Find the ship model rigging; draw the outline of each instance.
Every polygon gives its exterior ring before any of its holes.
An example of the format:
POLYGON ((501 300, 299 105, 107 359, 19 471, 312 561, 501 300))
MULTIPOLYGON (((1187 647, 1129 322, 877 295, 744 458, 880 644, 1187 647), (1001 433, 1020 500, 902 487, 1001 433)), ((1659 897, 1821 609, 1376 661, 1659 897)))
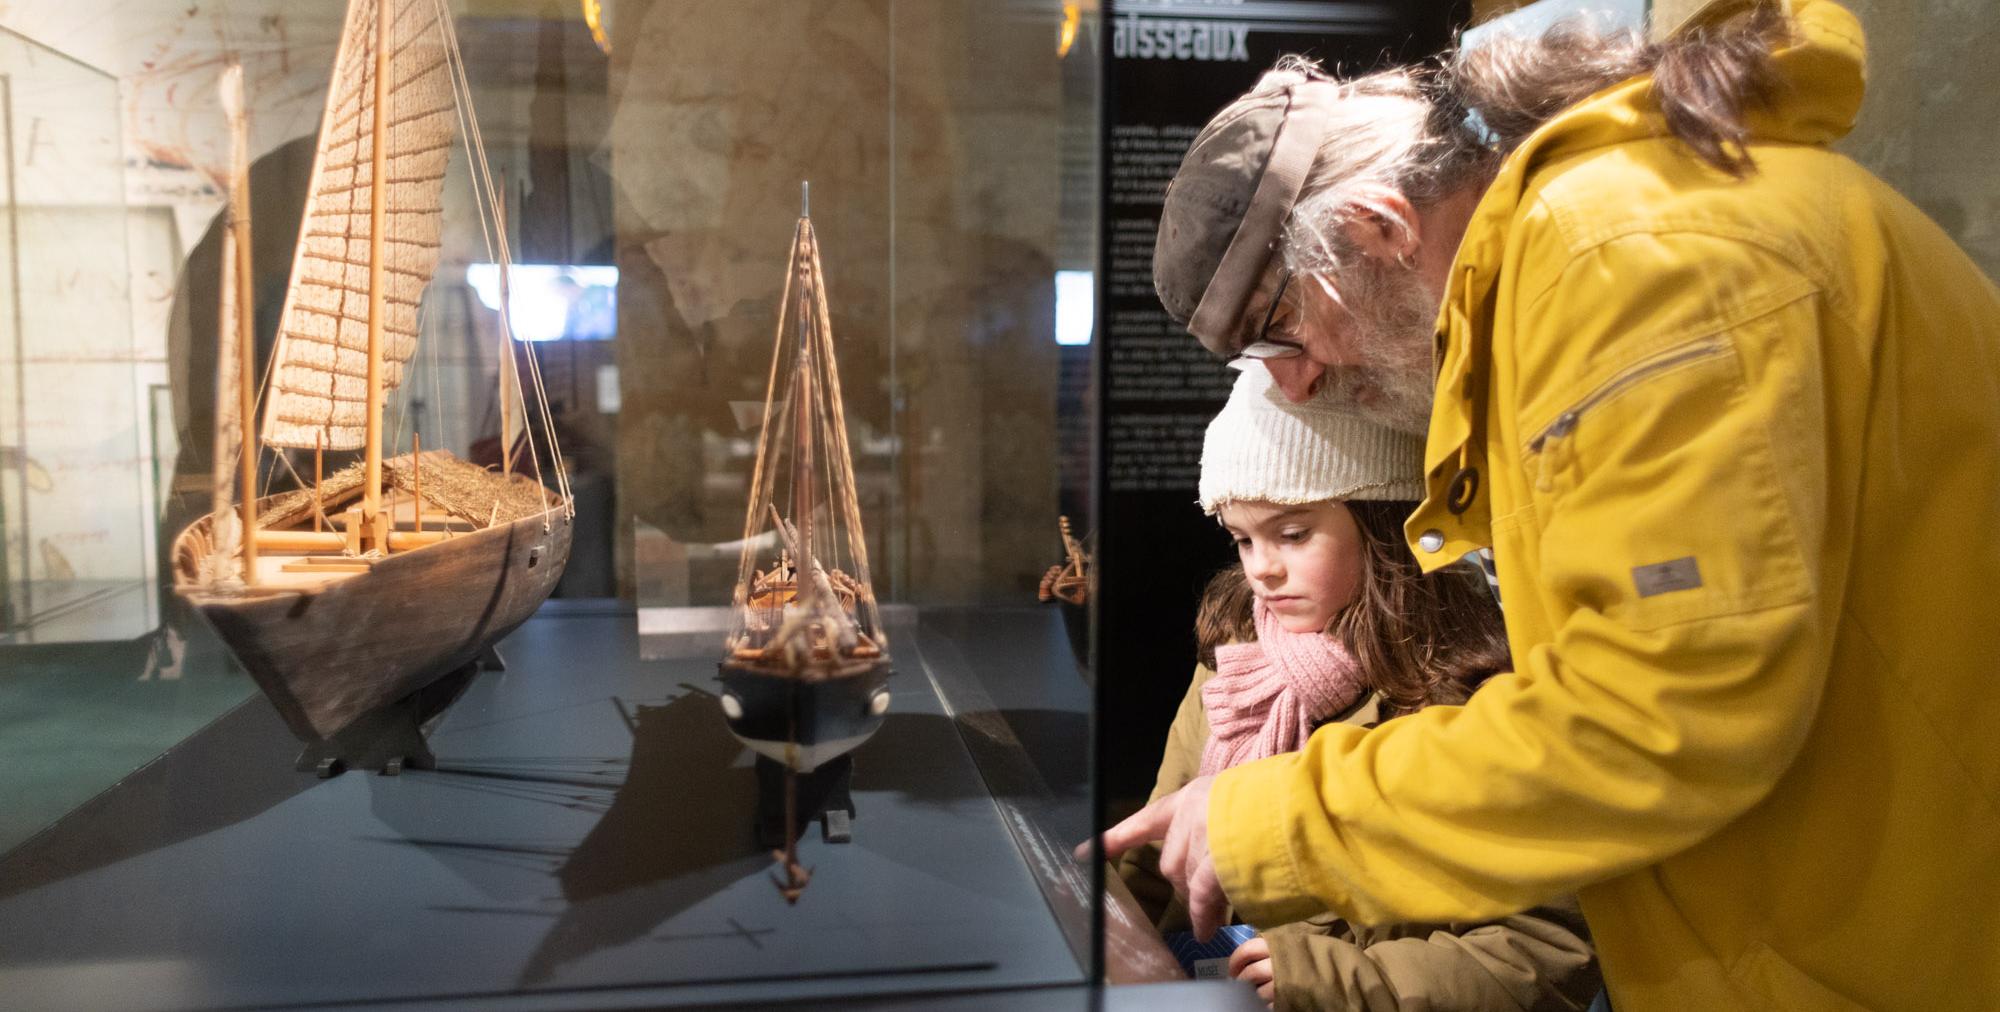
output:
POLYGON ((781 866, 774 879, 787 899, 795 903, 811 874, 797 862, 796 840, 804 824, 818 817, 829 842, 845 841, 853 809, 850 793, 851 752, 876 732, 888 708, 891 666, 878 605, 872 589, 818 245, 809 212, 809 191, 802 187, 802 210, 796 226, 781 305, 732 605, 733 619, 725 658, 720 662, 721 704, 732 734, 757 753, 760 792, 757 833, 781 866))
POLYGON ((470 681, 494 643, 526 619, 551 592, 569 557, 574 509, 535 359, 528 355, 532 388, 520 391, 503 298, 500 329, 503 468, 497 474, 440 450, 422 451, 414 431, 410 453, 385 457, 384 402, 405 380, 418 344, 420 299, 440 259, 441 190, 459 124, 490 253, 506 273, 509 253, 453 27, 443 0, 352 0, 346 12, 272 362, 263 384, 261 426, 253 351, 246 141, 239 67, 225 71, 223 90, 232 136, 229 224, 224 241, 213 510, 180 533, 173 548, 175 592, 210 623, 305 745, 297 764, 327 777, 348 766, 394 771, 435 764, 422 734, 470 681), (302 488, 260 497, 256 486, 260 448, 271 448, 302 488), (544 446, 523 426, 533 478, 514 473, 515 406, 539 412, 544 446), (358 451, 361 460, 325 475, 326 452, 358 451), (286 451, 312 451, 312 482, 306 483, 286 451), (544 453, 550 458, 555 490, 540 480, 544 453))
POLYGON ((1038 597, 1041 602, 1057 601, 1082 607, 1088 600, 1091 577, 1091 558, 1072 532, 1069 517, 1059 516, 1059 533, 1065 549, 1066 561, 1050 567, 1041 580, 1038 589, 1038 597))

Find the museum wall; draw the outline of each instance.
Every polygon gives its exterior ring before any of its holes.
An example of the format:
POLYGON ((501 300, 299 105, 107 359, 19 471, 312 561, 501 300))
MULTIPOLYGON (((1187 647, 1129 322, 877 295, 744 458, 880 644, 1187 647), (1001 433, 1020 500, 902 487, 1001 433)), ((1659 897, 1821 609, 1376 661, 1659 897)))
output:
MULTIPOLYGON (((1882 177, 1942 225, 1991 277, 2000 278, 2000 175, 1990 168, 2000 159, 2000 120, 1991 111, 2000 105, 2000 76, 1985 62, 2000 44, 2000 5, 1978 0, 1839 0, 1860 18, 1868 43, 1867 96, 1856 129, 1836 147, 1882 177)), ((1704 0, 1652 0, 1652 20, 1656 34, 1672 30, 1703 5, 1704 0)), ((1480 23, 1520 6, 1507 0, 1476 0, 1473 20, 1480 23)))
POLYGON ((618 7, 612 35, 611 128, 620 296, 619 525, 672 543, 664 557, 694 560, 680 586, 698 603, 726 595, 735 557, 714 547, 740 537, 757 413, 765 394, 776 312, 803 181, 811 181, 811 211, 822 252, 870 549, 883 597, 929 603, 987 600, 1027 602, 1056 551, 1054 272, 1058 258, 1063 85, 1058 44, 1061 4, 972 0, 759 0, 725 5, 629 0, 618 7))
MULTIPOLYGON (((2000 41, 2000 6, 1984 0, 1840 0, 1860 18, 1869 45, 1867 95, 1856 129, 1836 147, 1885 179, 1944 227, 1991 277, 2000 278, 2000 174, 1992 170, 2000 156, 2000 76, 1988 62, 2000 41)), ((1655 25, 1677 25, 1701 5, 1692 0, 1655 0, 1655 25)))

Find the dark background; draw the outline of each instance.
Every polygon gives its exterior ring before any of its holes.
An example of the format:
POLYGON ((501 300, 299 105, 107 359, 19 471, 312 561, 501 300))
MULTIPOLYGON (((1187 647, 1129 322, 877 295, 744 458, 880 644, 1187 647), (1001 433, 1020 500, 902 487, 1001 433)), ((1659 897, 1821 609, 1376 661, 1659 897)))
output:
POLYGON ((1096 659, 1101 789, 1111 815, 1136 807, 1151 790, 1166 734, 1194 667, 1193 620, 1201 588, 1213 573, 1234 560, 1227 539, 1195 503, 1200 445, 1206 422, 1221 407, 1234 375, 1165 314, 1151 286, 1151 255, 1161 195, 1193 132, 1286 53, 1314 56, 1329 70, 1356 72, 1425 57, 1445 47, 1471 16, 1469 0, 1400 3, 1256 2, 1229 4, 1105 0, 1104 111, 1100 121, 1103 171, 1096 390, 1100 407, 1096 540, 1098 548, 1096 659), (1196 26, 1247 24, 1246 61, 1156 58, 1137 55, 1133 28, 1177 21, 1196 26))

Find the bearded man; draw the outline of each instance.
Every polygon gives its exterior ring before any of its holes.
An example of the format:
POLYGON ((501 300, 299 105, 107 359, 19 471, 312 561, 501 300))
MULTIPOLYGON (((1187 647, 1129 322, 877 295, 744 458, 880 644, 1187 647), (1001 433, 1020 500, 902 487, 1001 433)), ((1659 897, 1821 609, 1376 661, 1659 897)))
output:
POLYGON ((1618 1009, 2000 1008, 2000 750, 1989 744, 2000 710, 1992 676, 2000 646, 1988 590, 2000 566, 2000 293, 1940 230, 1879 180, 1825 147, 1849 129, 1863 96, 1863 36, 1852 14, 1825 0, 1715 3, 1660 45, 1569 30, 1453 57, 1436 73, 1393 71, 1337 82, 1294 63, 1216 116, 1190 150, 1163 208, 1155 277, 1164 304, 1212 351, 1263 359, 1294 400, 1335 382, 1381 419, 1427 428, 1428 497, 1406 530, 1427 571, 1491 546, 1517 671, 1492 678, 1464 707, 1434 707, 1371 729, 1322 727, 1304 749, 1196 781, 1104 834, 1109 853, 1155 839, 1203 934, 1226 903, 1253 925, 1284 923, 1330 909, 1357 923, 1488 919, 1578 891, 1618 1009))

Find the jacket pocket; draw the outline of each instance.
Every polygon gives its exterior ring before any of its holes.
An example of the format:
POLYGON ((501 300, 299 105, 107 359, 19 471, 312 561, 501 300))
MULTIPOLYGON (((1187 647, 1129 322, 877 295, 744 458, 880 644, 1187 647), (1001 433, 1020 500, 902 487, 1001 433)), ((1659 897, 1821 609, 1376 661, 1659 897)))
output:
POLYGON ((1730 347, 1721 336, 1710 336, 1670 347, 1647 357, 1621 370, 1595 387, 1530 437, 1524 448, 1523 459, 1533 461, 1529 468, 1535 492, 1545 494, 1555 491, 1557 476, 1575 464, 1574 455, 1570 451, 1575 430, 1586 415, 1654 379, 1729 353, 1730 347))
POLYGON ((1771 420, 1786 384, 1745 362, 1743 344, 1764 348, 1783 332, 1786 320, 1767 317, 1644 353, 1590 383, 1554 417, 1529 426, 1520 468, 1534 506, 1534 571, 1537 584, 1565 609, 1593 610, 1631 628, 1642 629, 1791 603, 1810 591, 1800 544, 1817 522, 1794 515, 1772 452, 1771 420))

